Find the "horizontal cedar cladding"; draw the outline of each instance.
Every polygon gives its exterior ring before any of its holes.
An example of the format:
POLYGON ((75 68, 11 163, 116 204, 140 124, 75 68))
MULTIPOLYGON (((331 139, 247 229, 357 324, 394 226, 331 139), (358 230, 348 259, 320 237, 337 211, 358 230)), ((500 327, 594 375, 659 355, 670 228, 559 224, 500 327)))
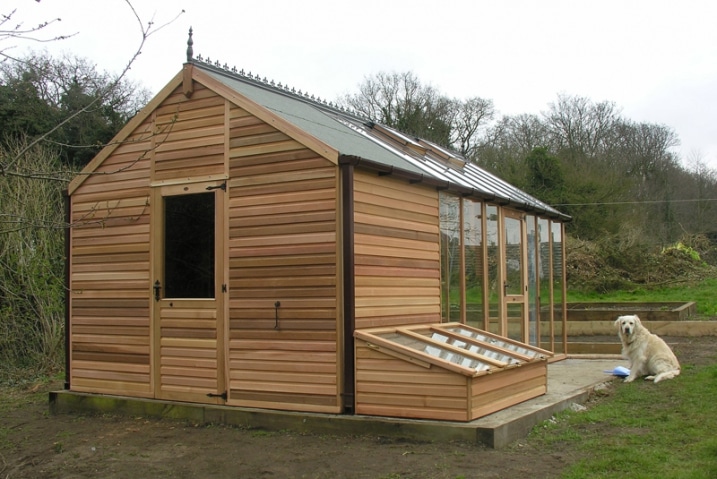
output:
POLYGON ((436 188, 414 185, 398 179, 356 170, 354 177, 354 221, 356 329, 378 326, 440 322, 439 200, 436 188))
POLYGON ((335 165, 241 108, 232 107, 230 114, 229 249, 230 266, 229 385, 229 404, 322 412, 339 412, 338 357, 339 295, 337 277, 337 170, 335 165))
POLYGON ((225 144, 224 131, 225 99, 196 82, 194 92, 190 99, 186 98, 179 87, 168 97, 156 111, 156 129, 162 133, 155 137, 154 167, 152 177, 154 182, 190 178, 204 178, 225 174, 225 144))
POLYGON ((469 419, 469 383, 472 379, 439 367, 431 367, 419 361, 410 361, 379 352, 365 341, 356 340, 356 387, 357 403, 356 412, 360 414, 395 417, 465 421, 469 419))
POLYGON ((149 271, 149 175, 153 133, 151 121, 144 121, 94 169, 70 196, 71 206, 70 315, 71 386, 72 390, 150 396, 149 271))

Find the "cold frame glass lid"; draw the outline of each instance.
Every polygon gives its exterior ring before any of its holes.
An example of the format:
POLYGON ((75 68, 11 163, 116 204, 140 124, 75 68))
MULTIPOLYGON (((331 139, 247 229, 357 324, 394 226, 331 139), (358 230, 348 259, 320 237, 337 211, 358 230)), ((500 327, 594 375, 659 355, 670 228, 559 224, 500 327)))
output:
POLYGON ((481 361, 477 358, 454 351, 443 348, 438 344, 431 342, 425 341, 420 338, 405 335, 398 332, 391 332, 389 333, 377 334, 377 336, 400 345, 455 364, 478 371, 482 371, 491 369, 492 365, 487 362, 481 361))
POLYGON ((482 356, 488 359, 500 362, 500 363, 511 364, 520 364, 521 362, 517 357, 511 356, 508 351, 499 351, 495 348, 491 348, 479 341, 469 342, 444 334, 438 332, 434 332, 430 335, 432 339, 460 348, 482 356))
POLYGON ((532 358, 540 357, 542 354, 541 352, 533 349, 527 348, 518 344, 497 338, 491 335, 485 334, 479 330, 469 329, 459 326, 454 326, 445 329, 472 339, 510 351, 532 358))
POLYGON ((400 358, 433 364, 454 370, 458 369, 461 373, 474 376, 478 373, 490 373, 519 366, 523 364, 546 360, 552 356, 551 352, 525 344, 459 323, 438 323, 436 324, 419 324, 356 330, 354 334, 366 342, 373 349, 387 351, 391 350, 400 358))

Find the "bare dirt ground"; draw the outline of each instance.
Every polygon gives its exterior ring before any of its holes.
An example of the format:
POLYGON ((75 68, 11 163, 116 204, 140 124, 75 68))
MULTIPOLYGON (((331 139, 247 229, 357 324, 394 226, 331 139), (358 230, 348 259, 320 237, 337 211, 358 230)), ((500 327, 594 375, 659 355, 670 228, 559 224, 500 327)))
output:
MULTIPOLYGON (((476 444, 452 443, 420 443, 390 440, 379 437, 356 437, 296 434, 289 432, 271 432, 220 426, 198 426, 177 420, 149 420, 137 417, 66 415, 53 416, 48 413, 47 391, 60 388, 60 383, 36 385, 28 389, 0 389, 0 478, 146 478, 363 478, 386 479, 429 478, 512 478, 521 477, 554 478, 584 455, 573 445, 547 446, 536 436, 529 436, 501 450, 492 450, 476 444)), ((711 364, 717 360, 717 337, 665 338, 672 345, 683 366, 711 364)), ((610 401, 609 389, 620 386, 616 380, 603 395, 590 401, 610 401)), ((608 434, 620 431, 604 431, 608 434)))

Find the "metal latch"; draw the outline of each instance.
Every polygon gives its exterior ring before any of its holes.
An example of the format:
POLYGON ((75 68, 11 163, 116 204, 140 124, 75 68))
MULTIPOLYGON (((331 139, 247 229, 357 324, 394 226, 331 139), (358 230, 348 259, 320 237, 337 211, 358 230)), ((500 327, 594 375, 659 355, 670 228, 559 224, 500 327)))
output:
POLYGON ((153 286, 154 292, 155 301, 159 301, 160 299, 160 297, 161 285, 159 280, 156 280, 153 286))

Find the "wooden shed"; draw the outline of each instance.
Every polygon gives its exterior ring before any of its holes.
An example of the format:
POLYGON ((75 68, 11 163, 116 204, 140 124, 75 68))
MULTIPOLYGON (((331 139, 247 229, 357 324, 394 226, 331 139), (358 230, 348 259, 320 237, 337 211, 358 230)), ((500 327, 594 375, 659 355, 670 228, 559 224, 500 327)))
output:
MULTIPOLYGON (((138 113, 68 186, 68 238, 67 389, 78 392, 296 411, 374 414, 374 409, 357 404, 357 388, 365 387, 364 356, 404 354, 385 345, 378 351, 367 346, 377 331, 458 324, 525 344, 525 351, 541 351, 539 362, 531 355, 518 354, 525 372, 565 355, 563 223, 570 218, 442 147, 402 133, 278 83, 194 57, 189 50, 186 64, 142 111, 138 113)), ((471 372, 422 357, 412 363, 425 372, 423 361, 465 382, 465 395, 493 374, 471 372)), ((507 405, 499 392, 481 409, 463 401, 464 413, 436 413, 435 419, 469 419, 507 405)), ((533 374, 514 375, 505 367, 515 382, 529 382, 532 393, 542 394, 533 374)), ((505 392, 518 402, 529 394, 505 392)), ((422 401, 418 388, 406 400, 422 401)), ((415 373, 416 382, 432 377, 415 373)), ((425 411, 413 417, 432 417, 425 411)))

